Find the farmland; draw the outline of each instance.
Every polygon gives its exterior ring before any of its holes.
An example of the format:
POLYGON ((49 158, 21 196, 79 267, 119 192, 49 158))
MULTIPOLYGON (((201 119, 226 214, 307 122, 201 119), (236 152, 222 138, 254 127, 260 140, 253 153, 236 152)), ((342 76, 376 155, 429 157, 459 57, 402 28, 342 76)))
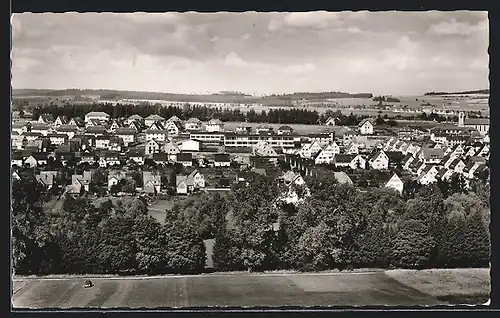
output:
MULTIPOLYGON (((437 300, 436 295, 441 297, 456 292, 456 285, 474 284, 484 286, 489 285, 489 279, 483 275, 468 275, 470 271, 479 271, 483 270, 458 270, 461 274, 450 275, 446 278, 433 272, 424 275, 440 288, 440 294, 433 293, 426 289, 421 290, 421 285, 414 281, 395 279, 383 272, 296 274, 210 274, 195 276, 129 277, 92 278, 95 287, 83 289, 84 278, 48 279, 15 279, 14 286, 13 304, 15 308, 77 308, 81 307, 100 308, 148 308, 224 307, 241 306, 245 307, 262 306, 345 306, 368 305, 425 305, 448 304, 446 300, 437 300)), ((470 291, 479 290, 484 292, 485 288, 481 287, 470 291)))

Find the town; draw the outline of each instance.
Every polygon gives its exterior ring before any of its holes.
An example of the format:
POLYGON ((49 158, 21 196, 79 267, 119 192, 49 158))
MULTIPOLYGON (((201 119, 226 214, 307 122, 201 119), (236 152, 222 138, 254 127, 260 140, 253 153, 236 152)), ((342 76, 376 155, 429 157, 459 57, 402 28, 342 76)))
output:
POLYGON ((441 180, 448 181, 454 176, 461 176, 465 181, 488 176, 489 140, 489 118, 468 118, 464 112, 460 112, 458 123, 438 125, 431 129, 407 127, 378 128, 374 119, 366 118, 355 127, 338 127, 335 118, 328 118, 324 123, 324 133, 297 134, 289 125, 283 125, 275 130, 270 125, 260 124, 253 132, 252 127, 243 123, 234 130, 224 129, 224 122, 214 119, 204 123, 196 118, 182 120, 175 116, 165 119, 155 113, 145 118, 135 115, 125 118, 112 118, 105 112, 89 112, 82 118, 68 118, 43 114, 31 121, 12 122, 12 164, 14 178, 21 178, 20 173, 27 167, 46 188, 61 187, 63 192, 75 196, 85 193, 97 194, 96 189, 104 188, 100 193, 119 195, 144 194, 151 196, 166 194, 186 195, 198 191, 227 191, 233 182, 240 182, 242 172, 250 170, 262 174, 273 174, 280 180, 286 179, 287 184, 304 184, 301 176, 310 175, 322 169, 332 170, 341 182, 360 183, 358 169, 383 171, 383 178, 373 186, 389 187, 401 193, 405 181, 414 180, 425 185, 441 180), (95 184, 91 174, 97 168, 107 171, 106 184, 95 184), (134 180, 126 171, 142 166, 142 176, 134 180), (158 172, 157 166, 181 167, 164 175, 158 172), (61 167, 74 168, 74 175, 61 178, 61 167), (285 162, 288 169, 279 169, 279 162, 285 162))

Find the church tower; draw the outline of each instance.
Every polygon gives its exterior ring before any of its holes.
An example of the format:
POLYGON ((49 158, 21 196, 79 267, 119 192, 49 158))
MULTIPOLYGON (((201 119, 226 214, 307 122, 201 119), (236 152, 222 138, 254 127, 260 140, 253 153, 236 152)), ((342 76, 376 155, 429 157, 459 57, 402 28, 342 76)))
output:
POLYGON ((465 125, 464 123, 465 115, 463 111, 460 111, 458 115, 458 127, 464 127, 465 125))

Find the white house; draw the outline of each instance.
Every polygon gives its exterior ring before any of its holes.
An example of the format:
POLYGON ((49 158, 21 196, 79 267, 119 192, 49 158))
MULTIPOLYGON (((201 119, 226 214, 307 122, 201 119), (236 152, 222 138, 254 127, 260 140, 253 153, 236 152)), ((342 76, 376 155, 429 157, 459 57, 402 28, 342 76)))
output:
POLYGON ((177 160, 177 153, 178 155, 181 151, 174 143, 170 142, 164 144, 164 151, 167 155, 168 160, 171 162, 176 162, 177 160))
POLYGON ((145 155, 151 155, 154 153, 155 153, 159 152, 160 148, 160 145, 155 139, 148 141, 146 145, 145 146, 145 155))
POLYGON ((140 165, 143 165, 144 163, 144 151, 141 149, 130 149, 127 154, 128 159, 140 165))
POLYGON ((333 163, 336 155, 341 153, 340 152, 340 147, 334 142, 332 143, 331 143, 321 150, 315 158, 315 164, 329 164, 333 163))
POLYGON ((369 159, 369 166, 373 169, 380 170, 384 170, 388 169, 389 161, 389 159, 385 152, 381 150, 376 153, 373 157, 369 159))
POLYGON ((400 178, 395 172, 390 179, 384 184, 384 187, 391 188, 395 190, 400 193, 402 193, 403 192, 404 184, 402 180, 400 178))
POLYGON ((203 175, 196 170, 195 170, 187 176, 181 175, 177 175, 176 178, 177 194, 187 194, 192 191, 196 189, 201 189, 205 188, 205 179, 203 175))
POLYGON ((422 148, 418 156, 420 160, 421 160, 425 163, 430 164, 439 164, 444 157, 444 150, 440 148, 422 148))
POLYGON ((122 138, 124 145, 127 146, 135 142, 135 138, 136 132, 134 129, 126 127, 120 127, 122 128, 117 128, 114 133, 115 133, 116 136, 122 138))
POLYGON ((170 121, 165 124, 165 129, 171 137, 172 136, 178 136, 181 131, 181 128, 180 123, 174 121, 170 121))
POLYGON ((185 122, 185 130, 190 131, 197 131, 202 129, 202 122, 197 118, 191 118, 185 122))
POLYGON ((318 141, 312 141, 314 142, 308 144, 304 144, 302 148, 299 151, 299 156, 302 158, 311 158, 321 151, 323 149, 318 141))
POLYGON ((111 116, 106 113, 102 112, 90 112, 85 115, 85 121, 86 123, 92 120, 96 120, 100 122, 108 122, 111 116))
POLYGON ((439 179, 443 181, 449 181, 451 177, 453 174, 453 170, 445 168, 441 168, 438 172, 437 176, 436 174, 436 179, 439 179))
POLYGON ((281 196, 281 200, 289 204, 296 204, 299 202, 303 201, 304 198, 310 195, 310 192, 306 185, 304 180, 300 174, 295 173, 292 171, 287 171, 281 178, 287 189, 283 192, 281 196), (302 197, 296 191, 295 187, 302 187, 304 190, 302 197))
POLYGON ((68 123, 68 121, 66 117, 67 116, 58 116, 55 121, 54 124, 55 127, 60 127, 58 126, 64 125, 68 123))
POLYGON ((254 155, 259 156, 272 157, 276 157, 278 156, 277 152, 266 142, 264 141, 260 141, 252 147, 252 151, 254 155))
POLYGON ((432 165, 427 165, 420 174, 417 180, 420 184, 425 185, 433 183, 437 181, 436 177, 438 173, 436 166, 432 165))
POLYGON ((449 165, 449 169, 450 169, 457 173, 461 174, 466 166, 462 159, 457 158, 449 165))
POLYGON ((335 166, 338 167, 349 167, 352 169, 365 169, 366 167, 366 159, 362 156, 358 154, 356 155, 336 155, 335 158, 335 166))
POLYGON ((193 165, 193 158, 191 153, 187 153, 181 152, 176 155, 176 162, 181 164, 185 167, 189 167, 193 165))
POLYGON ((359 148, 357 143, 351 142, 347 147, 344 152, 345 154, 350 155, 359 154, 359 148))
POLYGON ((220 132, 224 130, 224 126, 222 122, 218 119, 213 119, 206 123, 205 128, 207 132, 220 132))
POLYGON ((62 125, 57 128, 57 132, 60 134, 64 134, 68 136, 69 139, 72 139, 78 131, 78 127, 73 125, 62 125))
POLYGON ((110 152, 105 155, 105 159, 108 166, 119 165, 120 165, 119 154, 114 152, 110 152))
POLYGON ((335 118, 331 117, 330 117, 326 120, 325 125, 328 126, 334 126, 336 125, 335 118))
POLYGON ((48 124, 42 123, 31 123, 31 132, 34 133, 39 133, 43 135, 43 136, 47 136, 50 130, 50 126, 48 124))
POLYGON ((97 136, 95 140, 95 148, 98 149, 108 149, 110 142, 110 136, 97 136))
POLYGON ((65 134, 48 134, 47 137, 49 137, 51 144, 56 145, 60 145, 65 143, 69 138, 69 136, 65 134))
POLYGON ((159 142, 163 142, 168 141, 168 137, 169 133, 167 130, 147 130, 146 133, 146 141, 148 141, 155 140, 159 142))
POLYGON ((371 120, 367 118, 368 119, 364 119, 358 124, 359 132, 363 135, 370 135, 374 133, 374 126, 371 120))
POLYGON ((150 127, 153 123, 158 122, 162 123, 160 124, 165 124, 165 118, 164 118, 161 116, 154 114, 152 114, 144 119, 144 122, 147 127, 150 127))
POLYGON ((190 151, 200 151, 200 142, 195 140, 190 140, 190 139, 182 142, 179 147, 181 151, 189 152, 190 151))

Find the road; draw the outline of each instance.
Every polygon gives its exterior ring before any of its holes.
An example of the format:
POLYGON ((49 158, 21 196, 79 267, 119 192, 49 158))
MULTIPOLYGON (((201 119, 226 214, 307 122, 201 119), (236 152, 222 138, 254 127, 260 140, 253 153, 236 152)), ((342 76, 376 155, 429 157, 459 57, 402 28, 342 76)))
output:
POLYGON ((12 301, 14 309, 31 308, 35 309, 56 308, 66 309, 73 308, 161 308, 214 307, 245 307, 266 306, 270 307, 291 306, 316 306, 411 305, 424 305, 443 304, 432 297, 416 290, 405 286, 381 272, 370 273, 350 273, 313 275, 305 274, 259 275, 246 274, 230 275, 175 276, 147 278, 92 278, 93 288, 83 289, 84 278, 59 279, 34 279, 14 280, 14 293, 12 301))

